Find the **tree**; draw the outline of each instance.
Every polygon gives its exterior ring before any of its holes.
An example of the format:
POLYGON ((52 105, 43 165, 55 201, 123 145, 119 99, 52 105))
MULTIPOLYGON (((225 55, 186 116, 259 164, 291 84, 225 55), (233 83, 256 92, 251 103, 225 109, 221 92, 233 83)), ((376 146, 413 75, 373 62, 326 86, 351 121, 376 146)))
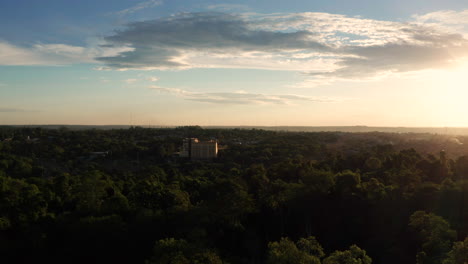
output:
POLYGON ((153 251, 153 255, 149 261, 147 261, 147 264, 153 263, 166 264, 190 264, 189 260, 185 257, 184 252, 188 251, 189 245, 186 241, 182 239, 166 238, 156 242, 153 251))
POLYGON ((217 180, 213 186, 209 190, 210 197, 206 204, 217 219, 221 220, 224 223, 233 227, 242 227, 241 221, 249 214, 255 211, 253 199, 244 186, 239 182, 232 179, 226 180, 217 180))
POLYGON ((441 217, 431 213, 427 213, 423 211, 417 211, 411 215, 409 225, 416 233, 420 244, 420 251, 417 258, 418 264, 434 264, 441 263, 443 259, 449 250, 452 242, 456 237, 456 232, 450 228, 449 223, 441 217))
POLYGON ((320 264, 320 260, 319 257, 310 254, 306 251, 311 251, 320 255, 320 250, 318 250, 315 239, 310 239, 299 243, 302 248, 303 246, 305 250, 302 250, 297 247, 295 243, 288 238, 282 237, 279 242, 270 242, 268 245, 268 254, 267 263, 270 264, 320 264))
POLYGON ((193 245, 182 239, 166 238, 156 242, 153 251, 153 255, 150 260, 146 261, 147 264, 215 264, 222 264, 221 258, 214 252, 208 249, 203 249, 193 245))
POLYGON ((111 214, 116 213, 124 213, 128 211, 129 209, 129 204, 127 198, 123 195, 121 193, 117 192, 111 197, 105 200, 103 204, 102 205, 102 211, 105 213, 111 214))
POLYGON ((376 170, 382 167, 382 162, 376 157, 369 157, 365 162, 365 166, 370 170, 376 170))
POLYGON ((77 209, 84 213, 97 213, 101 208, 101 206, 106 195, 106 189, 109 185, 105 179, 105 175, 99 171, 93 171, 87 173, 81 177, 81 182, 74 191, 75 193, 75 198, 77 201, 77 209))
POLYGON ((0 215, 4 220, 2 225, 5 226, 21 222, 27 224, 34 221, 43 216, 47 213, 47 203, 44 199, 42 194, 38 186, 34 184, 29 184, 23 179, 19 180, 8 177, 0 176, 0 215))
POLYGON ((368 256, 366 255, 366 251, 362 249, 355 245, 351 245, 353 246, 350 246, 349 250, 341 251, 336 251, 333 253, 328 257, 324 259, 323 264, 370 264, 372 263, 372 259, 368 256))
POLYGON ((464 264, 468 263, 468 237, 466 237, 464 241, 455 242, 453 245, 452 250, 447 254, 447 258, 443 261, 443 264, 464 264))
POLYGON ((356 192, 360 187, 361 181, 360 175, 361 174, 352 172, 353 171, 346 170, 336 175, 336 188, 339 193, 346 194, 351 194, 356 192))
POLYGON ((301 179, 304 184, 311 192, 316 193, 326 194, 333 187, 335 183, 335 179, 333 173, 329 171, 319 170, 315 169, 311 167, 305 167, 301 176, 301 179))
POLYGON ((314 256, 318 258, 321 258, 325 256, 325 254, 322 247, 319 243, 314 236, 311 236, 307 238, 302 238, 298 240, 297 245, 297 246, 301 251, 305 252, 310 255, 314 256))
POLYGON ((136 183, 132 188, 130 192, 127 196, 132 207, 139 208, 145 208, 155 210, 162 208, 162 203, 164 192, 164 185, 160 182, 156 180, 150 179, 145 180, 141 180, 136 183))
POLYGON ((378 179, 374 178, 372 178, 367 182, 363 183, 363 188, 365 191, 369 200, 373 202, 380 200, 384 198, 386 194, 385 187, 385 185, 381 183, 378 179))

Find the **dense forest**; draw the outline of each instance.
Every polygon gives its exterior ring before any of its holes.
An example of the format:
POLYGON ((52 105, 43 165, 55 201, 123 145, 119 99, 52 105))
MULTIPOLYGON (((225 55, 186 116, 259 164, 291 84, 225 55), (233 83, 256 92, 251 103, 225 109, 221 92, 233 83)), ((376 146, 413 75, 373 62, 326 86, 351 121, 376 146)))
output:
POLYGON ((0 252, 3 263, 143 263, 180 264, 255 263, 392 264, 396 263, 421 264, 468 264, 468 138, 429 134, 402 133, 284 132, 253 129, 203 129, 199 127, 184 127, 161 129, 134 127, 127 129, 87 130, 0 127, 0 252), (218 158, 210 161, 194 161, 176 156, 184 138, 218 139, 220 147, 218 158))

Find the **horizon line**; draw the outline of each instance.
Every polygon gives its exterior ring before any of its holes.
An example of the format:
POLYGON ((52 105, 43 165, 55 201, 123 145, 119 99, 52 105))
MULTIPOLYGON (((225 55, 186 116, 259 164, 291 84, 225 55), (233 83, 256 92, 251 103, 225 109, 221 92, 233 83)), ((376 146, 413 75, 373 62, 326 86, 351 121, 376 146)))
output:
POLYGON ((13 126, 17 127, 21 126, 26 127, 30 126, 34 127, 47 126, 93 126, 97 127, 102 126, 114 126, 137 127, 197 127, 195 126, 204 127, 271 127, 289 127, 293 128, 298 127, 313 127, 317 128, 326 127, 347 127, 380 128, 437 128, 444 129, 449 128, 468 129, 468 126, 386 126, 378 125, 374 126, 370 125, 202 125, 194 124, 172 125, 160 125, 138 124, 98 124, 100 125, 92 124, 0 124, 0 127, 5 126, 13 126))

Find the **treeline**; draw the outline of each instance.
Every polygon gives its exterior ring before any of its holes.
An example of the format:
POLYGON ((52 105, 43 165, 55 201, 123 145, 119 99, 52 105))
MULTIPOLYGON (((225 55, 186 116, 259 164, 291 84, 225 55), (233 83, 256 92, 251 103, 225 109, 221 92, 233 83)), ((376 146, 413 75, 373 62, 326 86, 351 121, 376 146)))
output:
MULTIPOLYGON (((468 156, 450 157, 450 153, 423 153, 410 148, 401 150, 381 140, 372 140, 345 133, 292 133, 257 130, 223 129, 202 129, 198 127, 183 127, 171 129, 146 129, 134 127, 129 129, 72 131, 65 128, 51 130, 38 128, 0 128, 0 253, 5 263, 229 263, 321 263, 325 264, 372 263, 465 264, 468 260, 468 156), (218 139, 222 150, 216 160, 204 162, 178 158, 176 154, 184 137, 197 137, 201 139, 218 139), (347 138, 353 138, 351 146, 335 147, 347 138)), ((380 134, 382 138, 392 138, 392 134, 380 134)))

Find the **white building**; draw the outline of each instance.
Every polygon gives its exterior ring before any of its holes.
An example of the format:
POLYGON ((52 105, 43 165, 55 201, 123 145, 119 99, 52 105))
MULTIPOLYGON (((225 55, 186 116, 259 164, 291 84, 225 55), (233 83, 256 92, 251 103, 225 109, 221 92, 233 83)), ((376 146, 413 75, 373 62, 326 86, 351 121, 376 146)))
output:
POLYGON ((192 159, 212 159, 217 157, 218 149, 218 145, 216 140, 204 141, 200 141, 196 138, 188 138, 183 140, 182 150, 180 152, 179 157, 188 157, 192 159))

